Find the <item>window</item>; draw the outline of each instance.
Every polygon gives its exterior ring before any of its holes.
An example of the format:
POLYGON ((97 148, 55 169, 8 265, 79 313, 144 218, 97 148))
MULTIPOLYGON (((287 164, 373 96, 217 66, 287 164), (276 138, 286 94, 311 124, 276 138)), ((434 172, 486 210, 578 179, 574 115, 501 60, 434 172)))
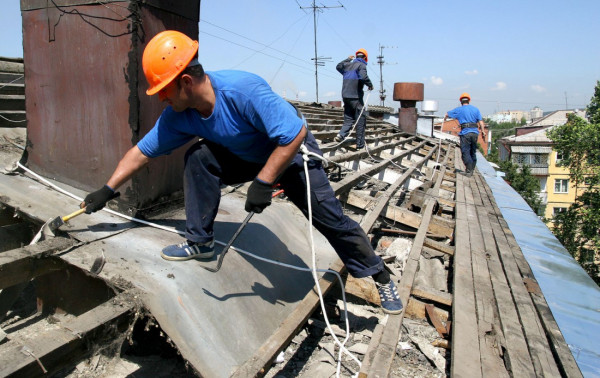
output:
POLYGON ((557 163, 561 161, 562 160, 567 157, 567 154, 565 153, 560 152, 556 152, 556 161, 557 163))
POLYGON ((547 158, 545 154, 534 154, 533 156, 532 154, 532 159, 531 164, 533 165, 537 165, 546 164, 547 162, 547 158))
POLYGON ((566 212, 567 210, 567 208, 565 207, 554 207, 553 210, 553 215, 557 215, 557 214, 566 212))
POLYGON ((526 162, 527 155, 523 154, 515 154, 514 153, 513 162, 522 165, 520 164, 525 164, 526 162))
POLYGON ((568 189, 569 181, 568 179, 555 179, 555 187, 554 192, 557 193, 568 193, 568 189))

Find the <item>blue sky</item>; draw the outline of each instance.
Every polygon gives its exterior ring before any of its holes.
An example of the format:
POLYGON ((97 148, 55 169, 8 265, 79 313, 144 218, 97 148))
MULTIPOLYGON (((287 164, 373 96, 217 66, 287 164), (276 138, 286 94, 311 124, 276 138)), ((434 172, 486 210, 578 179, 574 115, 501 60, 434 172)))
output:
MULTIPOLYGON (((553 0, 537 1, 473 1, 451 2, 446 0, 398 1, 320 0, 317 5, 331 6, 317 14, 317 48, 319 56, 332 58, 319 71, 319 102, 340 100, 341 77, 335 69, 336 63, 363 47, 369 52, 369 76, 376 86, 368 100, 369 104, 379 105, 380 69, 377 60, 380 45, 387 64, 383 65, 384 88, 387 92, 386 106, 400 107, 392 98, 394 82, 420 82, 425 84, 425 99, 439 101, 439 114, 458 105, 458 97, 464 90, 471 94, 472 104, 480 108, 484 115, 500 110, 528 110, 537 105, 545 111, 586 106, 600 77, 600 21, 600 1, 592 0, 557 1, 553 0)), ((315 101, 313 13, 299 8, 311 6, 312 0, 205 0, 201 3, 199 40, 200 44, 200 59, 206 70, 237 69, 253 72, 265 78, 277 93, 291 99, 315 101)), ((0 56, 23 57, 19 0, 3 1, 3 11, 0 15, 0 56)))

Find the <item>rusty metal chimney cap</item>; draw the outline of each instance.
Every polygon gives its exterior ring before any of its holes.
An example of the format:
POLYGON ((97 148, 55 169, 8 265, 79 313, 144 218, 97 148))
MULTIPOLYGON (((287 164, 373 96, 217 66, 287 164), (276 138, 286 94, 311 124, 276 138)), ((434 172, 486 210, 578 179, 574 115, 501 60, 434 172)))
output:
POLYGON ((400 83, 395 83, 394 86, 393 100, 397 101, 401 101, 405 100, 410 101, 422 101, 424 98, 424 83, 418 83, 402 82, 400 83))

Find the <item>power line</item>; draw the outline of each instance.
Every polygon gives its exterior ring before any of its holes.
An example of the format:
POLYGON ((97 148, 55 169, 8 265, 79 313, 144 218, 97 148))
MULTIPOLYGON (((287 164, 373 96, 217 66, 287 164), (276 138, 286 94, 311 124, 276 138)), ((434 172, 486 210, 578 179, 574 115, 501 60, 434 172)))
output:
MULTIPOLYGON (((220 29, 249 41, 265 47, 266 48, 282 54, 288 57, 296 59, 300 62, 305 63, 304 59, 293 56, 288 53, 282 51, 269 46, 274 43, 283 37, 290 29, 293 26, 302 20, 305 17, 302 17, 292 24, 290 26, 282 35, 274 40, 268 45, 261 42, 257 41, 235 32, 227 29, 205 20, 201 20, 201 24, 205 23, 220 29)), ((201 31, 199 32, 208 35, 215 36, 207 32, 201 31)), ((255 51, 256 53, 261 52, 245 46, 241 46, 255 51)), ((234 43, 221 37, 217 37, 229 42, 234 43)))
MULTIPOLYGON (((266 56, 277 60, 286 62, 285 60, 281 58, 268 54, 263 51, 257 50, 239 43, 235 42, 219 36, 203 31, 199 32, 201 33, 222 40, 240 47, 247 48, 245 49, 251 50, 266 56)), ((308 70, 308 68, 291 62, 287 62, 289 64, 295 66, 304 70, 308 70)), ((331 75, 325 75, 331 78, 337 78, 331 75)))
POLYGON ((341 8, 345 7, 340 3, 338 2, 339 6, 326 6, 322 5, 317 7, 314 0, 312 0, 312 5, 308 7, 303 7, 296 1, 301 10, 308 9, 312 9, 313 16, 314 34, 314 59, 313 57, 315 68, 315 76, 316 98, 316 102, 319 103, 318 90, 318 67, 324 65, 326 61, 332 59, 327 57, 319 57, 317 53, 317 27, 316 16, 317 12, 322 12, 322 9, 341 8))

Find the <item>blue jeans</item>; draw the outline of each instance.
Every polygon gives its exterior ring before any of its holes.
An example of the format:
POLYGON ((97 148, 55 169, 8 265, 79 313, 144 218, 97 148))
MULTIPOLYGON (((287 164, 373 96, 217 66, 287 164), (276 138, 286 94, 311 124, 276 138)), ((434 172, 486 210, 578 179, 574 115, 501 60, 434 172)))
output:
POLYGON ((356 136, 356 143, 358 149, 364 147, 365 141, 365 137, 366 117, 364 111, 359 120, 358 117, 364 106, 363 98, 358 99, 352 98, 343 98, 344 106, 344 122, 339 134, 343 139, 347 137, 357 119, 358 119, 355 130, 356 136))
MULTIPOLYGON (((242 160, 220 145, 204 140, 193 145, 185 155, 184 184, 186 219, 186 239, 196 242, 207 242, 214 238, 213 227, 220 201, 220 184, 233 185, 253 180, 264 165, 242 160)), ((370 276, 383 270, 383 260, 375 254, 368 238, 361 226, 345 215, 324 171, 320 161, 311 160, 308 164, 311 187, 311 202, 314 227, 325 236, 345 265, 351 275, 358 278, 370 276)), ((288 199, 298 207, 304 215, 308 217, 308 206, 306 192, 306 180, 302 156, 299 152, 291 164, 280 178, 279 182, 288 199)), ((322 155, 314 136, 309 132, 305 140, 306 147, 311 151, 322 155)))
POLYGON ((477 159, 476 158, 477 145, 478 133, 471 132, 460 136, 460 144, 462 156, 462 160, 466 168, 466 172, 473 172, 475 168, 477 159))

